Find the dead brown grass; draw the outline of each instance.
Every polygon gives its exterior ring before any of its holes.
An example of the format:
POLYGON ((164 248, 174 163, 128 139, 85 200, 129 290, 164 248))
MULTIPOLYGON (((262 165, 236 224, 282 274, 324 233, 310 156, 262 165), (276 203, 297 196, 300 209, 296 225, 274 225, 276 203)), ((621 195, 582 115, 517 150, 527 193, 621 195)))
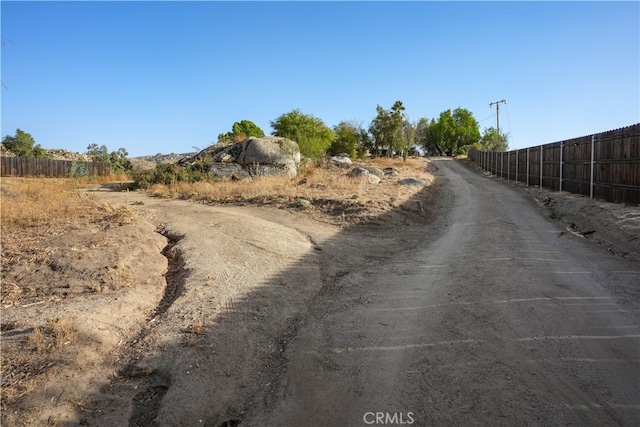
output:
POLYGON ((100 204, 95 197, 75 191, 76 186, 72 180, 27 179, 14 180, 10 179, 3 179, 1 184, 2 202, 0 209, 3 233, 18 229, 36 227, 44 225, 53 226, 68 223, 75 218, 86 218, 99 214, 100 204))
POLYGON ((105 220, 110 222, 129 223, 135 220, 135 211, 125 208, 117 208, 101 202, 94 196, 78 190, 94 183, 89 180, 37 178, 25 179, 12 179, 3 178, 0 184, 0 191, 2 195, 2 202, 0 206, 0 215, 3 234, 26 229, 31 229, 45 226, 50 229, 62 226, 67 226, 87 221, 105 220))
MULTIPOLYGON (((310 201, 313 207, 329 216, 335 217, 341 214, 340 224, 346 220, 345 216, 361 215, 364 210, 373 207, 378 211, 392 208, 422 190, 418 186, 400 186, 393 183, 396 178, 390 178, 382 185, 369 184, 365 179, 356 179, 346 176, 348 170, 328 167, 319 167, 311 164, 300 168, 298 175, 294 180, 287 177, 261 176, 252 180, 211 182, 181 183, 170 185, 157 184, 147 189, 148 193, 156 197, 190 199, 207 203, 247 203, 263 205, 267 204, 279 206, 303 206, 295 202, 302 198, 310 201)), ((426 173, 425 159, 411 158, 404 161, 400 158, 381 158, 368 160, 366 164, 382 169, 390 167, 395 169, 406 176, 426 173)))
POLYGON ((70 313, 62 317, 46 319, 43 325, 34 325, 33 330, 25 342, 24 348, 12 346, 5 347, 1 361, 1 366, 3 374, 3 386, 0 391, 3 411, 10 404, 14 403, 24 396, 34 391, 42 379, 48 375, 51 369, 69 362, 72 358, 68 350, 77 342, 77 317, 75 313, 70 313))

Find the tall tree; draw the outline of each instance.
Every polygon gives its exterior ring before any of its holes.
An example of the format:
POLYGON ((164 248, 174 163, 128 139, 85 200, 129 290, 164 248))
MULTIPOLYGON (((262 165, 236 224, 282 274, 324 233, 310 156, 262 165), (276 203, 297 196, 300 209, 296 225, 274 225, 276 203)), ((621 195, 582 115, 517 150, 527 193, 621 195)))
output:
POLYGON ((404 116, 403 112, 405 109, 401 101, 396 101, 393 105, 390 110, 386 110, 379 105, 376 107, 377 115, 372 121, 369 130, 374 140, 376 155, 380 155, 381 149, 385 149, 387 156, 393 157, 395 152, 402 149, 403 139, 403 135, 402 131, 404 120, 404 116))
POLYGON ((389 135, 388 134, 390 126, 390 119, 388 111, 379 105, 376 108, 377 113, 376 117, 372 121, 369 128, 369 131, 373 138, 373 147, 375 152, 374 156, 379 157, 382 149, 389 139, 389 135))
POLYGON ((7 135, 3 138, 2 142, 5 147, 19 157, 42 158, 46 158, 50 156, 40 144, 35 144, 35 141, 31 134, 25 132, 18 128, 14 136, 7 135))
POLYGON ((349 157, 354 158, 357 156, 361 146, 361 129, 355 122, 350 122, 342 121, 333 129, 336 136, 335 140, 331 143, 327 153, 334 155, 342 153, 346 153, 349 157))
POLYGON ((334 131, 330 128, 320 119, 311 115, 303 114, 298 108, 282 115, 269 123, 274 130, 271 134, 290 139, 298 143, 302 155, 311 158, 319 158, 325 155, 327 150, 336 137, 334 131))
POLYGON ((404 116, 404 119, 402 123, 401 134, 401 143, 400 141, 399 151, 402 156, 405 161, 408 154, 415 152, 416 137, 417 131, 417 123, 411 122, 407 116, 404 116))
POLYGON ((126 149, 122 147, 117 150, 110 153, 105 145, 99 146, 94 143, 88 145, 87 149, 87 153, 91 158, 93 162, 101 162, 110 163, 113 171, 117 173, 125 173, 131 170, 133 167, 131 162, 128 158, 128 153, 126 149))
POLYGON ((462 108, 456 108, 452 113, 449 109, 441 113, 437 121, 431 127, 433 134, 433 140, 440 152, 448 156, 454 156, 466 152, 466 148, 476 143, 480 140, 480 133, 478 123, 469 110, 462 108))
POLYGON ((257 137, 264 137, 265 135, 264 131, 253 122, 248 120, 243 120, 239 122, 235 122, 232 127, 232 130, 233 131, 218 135, 218 142, 235 142, 243 140, 248 137, 252 136, 257 137))
POLYGON ((99 146, 94 143, 87 145, 87 155, 91 158, 93 162, 110 162, 110 156, 106 145, 99 146))
POLYGON ((503 152, 508 150, 508 136, 505 134, 499 134, 497 130, 493 127, 485 128, 482 136, 480 140, 480 148, 485 151, 494 151, 503 152))
POLYGON ((416 143, 422 147, 426 155, 441 155, 443 154, 436 142, 434 131, 435 120, 421 117, 416 125, 416 143))

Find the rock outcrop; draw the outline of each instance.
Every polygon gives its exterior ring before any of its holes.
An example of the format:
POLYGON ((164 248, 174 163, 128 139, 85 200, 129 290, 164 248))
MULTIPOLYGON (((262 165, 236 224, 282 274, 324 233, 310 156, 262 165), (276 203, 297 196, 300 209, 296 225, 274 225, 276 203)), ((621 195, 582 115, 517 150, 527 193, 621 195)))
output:
POLYGON ((250 137, 240 142, 226 145, 217 144, 203 150, 194 156, 187 157, 179 161, 177 165, 196 164, 210 164, 208 171, 215 177, 222 177, 239 179, 263 175, 285 175, 291 177, 296 177, 301 157, 297 143, 289 139, 278 137, 250 137))

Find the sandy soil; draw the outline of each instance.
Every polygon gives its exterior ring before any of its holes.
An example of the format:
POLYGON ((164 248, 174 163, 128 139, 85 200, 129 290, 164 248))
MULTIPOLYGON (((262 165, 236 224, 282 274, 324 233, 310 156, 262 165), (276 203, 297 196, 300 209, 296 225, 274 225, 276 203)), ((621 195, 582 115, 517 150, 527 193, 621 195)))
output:
MULTIPOLYGON (((551 418, 546 410, 555 396, 542 394, 553 375, 532 368, 528 375, 540 374, 538 382, 523 378, 524 373, 499 368, 529 357, 500 337, 503 333, 518 344, 524 330, 509 331, 504 322, 520 312, 497 313, 494 307, 468 305, 487 298, 484 291, 469 291, 455 286, 474 276, 477 283, 490 283, 492 279, 472 273, 479 265, 465 263, 463 243, 472 232, 487 246, 496 243, 489 230, 500 222, 499 211, 479 214, 481 181, 472 181, 477 193, 453 181, 451 167, 434 161, 435 183, 384 212, 378 212, 363 225, 342 227, 320 212, 262 206, 209 206, 186 201, 157 199, 138 192, 99 192, 102 200, 127 206, 139 213, 136 220, 119 226, 71 229, 53 239, 37 259, 3 261, 2 327, 3 389, 2 422, 7 425, 185 426, 280 425, 364 425, 362 415, 368 410, 412 413, 417 425, 483 420, 523 422, 521 402, 544 408, 538 421, 605 422, 633 420, 633 386, 617 401, 622 407, 607 406, 615 415, 576 416, 579 406, 611 401, 577 394, 563 365, 550 366, 563 385, 560 401, 578 407, 551 418), (474 402, 446 372, 446 365, 457 364, 456 375, 491 385, 493 391, 474 402), (500 388, 508 389, 509 374, 522 381, 516 405, 491 407, 491 402, 501 402, 500 388), (475 364, 493 367, 485 377, 468 368, 475 364), (437 311, 434 307, 450 307, 456 302, 467 312, 437 311), (412 306, 433 306, 426 314, 410 314, 412 306), (473 346, 482 340, 494 343, 488 350, 473 346), (424 277, 446 263, 446 272, 424 277), (409 376, 414 388, 399 387, 409 376), (508 348, 508 360, 499 358, 503 348, 508 348), (397 308, 404 318, 389 316, 397 308), (474 220, 481 228, 465 229, 474 220), (463 345, 468 358, 455 351, 463 345)), ((510 187, 559 230, 555 239, 591 240, 612 258, 605 263, 637 266, 640 213, 638 208, 596 203, 537 192, 510 187)), ((638 290, 631 275, 608 280, 614 300, 637 314, 638 290)), ((550 316, 553 308, 528 308, 537 320, 550 316)), ((553 300, 550 288, 525 297, 553 300)), ((370 185, 366 194, 385 196, 381 186, 370 185)), ((547 346, 545 355, 578 359, 572 355, 555 353, 547 346)), ((424 169, 411 175, 434 180, 424 169)), ((551 282, 573 287, 579 284, 559 279, 551 282)), ((629 361, 622 365, 637 372, 637 363, 629 361)), ((620 356, 632 351, 625 347, 614 349, 620 356)), ((483 396, 473 381, 465 386, 483 396)), ((465 180, 486 179, 476 172, 465 180)), ((599 372, 588 378, 602 382, 599 372)), ((501 192, 491 186, 491 198, 501 192)), ((512 254, 522 249, 514 243, 512 254)))

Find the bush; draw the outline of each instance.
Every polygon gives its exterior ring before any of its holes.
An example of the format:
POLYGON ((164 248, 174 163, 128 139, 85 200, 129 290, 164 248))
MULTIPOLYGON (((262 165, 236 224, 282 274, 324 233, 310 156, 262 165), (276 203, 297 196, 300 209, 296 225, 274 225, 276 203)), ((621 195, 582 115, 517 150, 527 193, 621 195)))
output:
POLYGON ((87 177, 89 176, 89 172, 87 168, 85 163, 81 162, 73 161, 71 165, 71 166, 69 174, 71 178, 76 178, 87 177))
POLYGON ((213 178, 207 173, 207 162, 198 163, 184 167, 173 164, 158 164, 155 169, 149 170, 138 170, 133 172, 133 178, 136 184, 136 188, 147 189, 156 184, 170 185, 182 182, 191 183, 201 181, 209 181, 213 178))

